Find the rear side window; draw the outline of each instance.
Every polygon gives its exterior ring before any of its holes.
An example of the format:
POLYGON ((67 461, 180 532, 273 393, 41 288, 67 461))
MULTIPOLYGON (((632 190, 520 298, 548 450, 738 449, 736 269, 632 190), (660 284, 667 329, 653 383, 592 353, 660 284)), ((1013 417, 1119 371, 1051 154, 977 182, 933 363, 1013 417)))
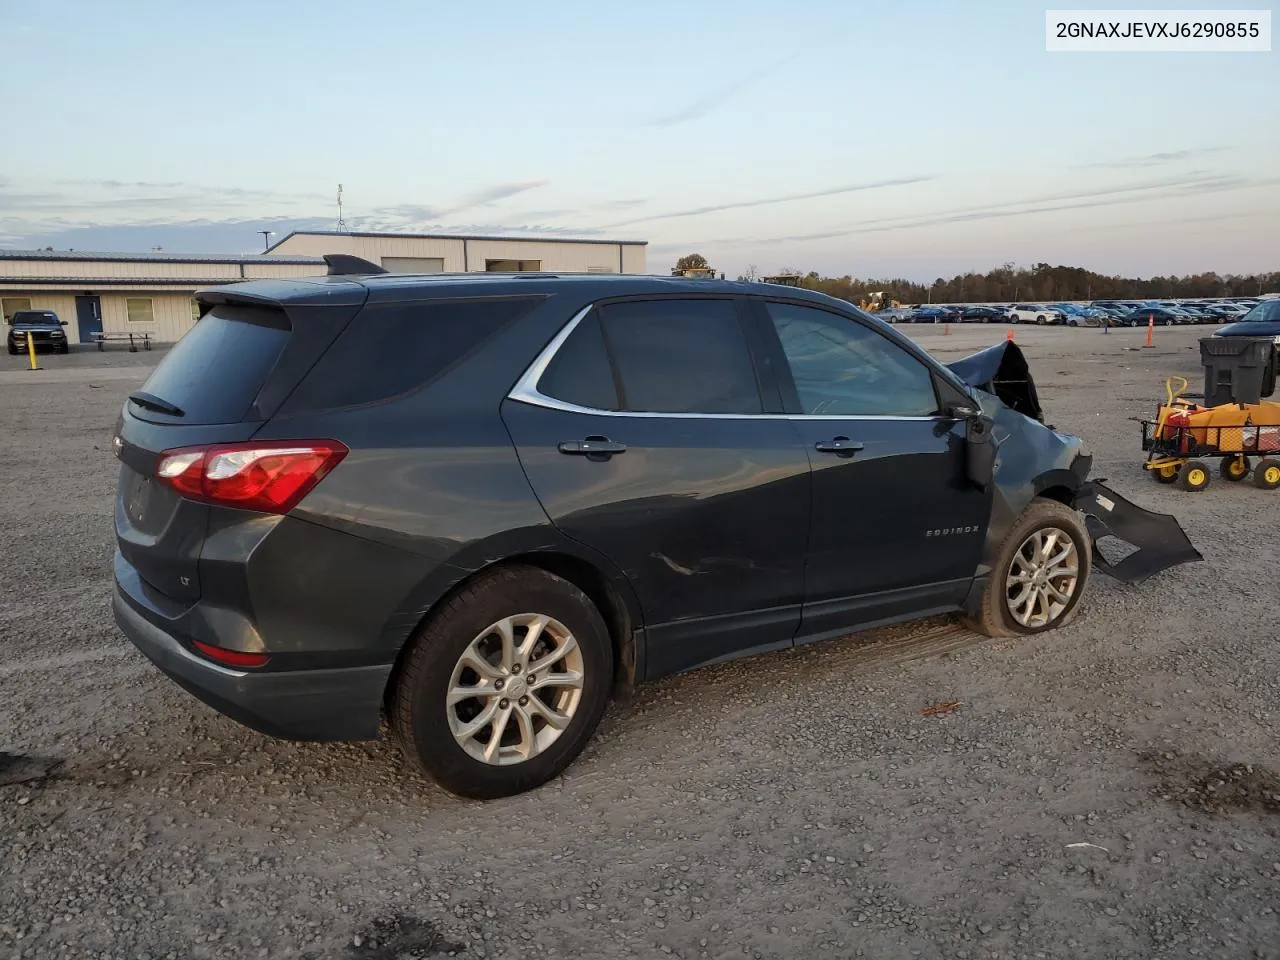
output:
POLYGON ((384 400, 424 386, 469 355, 512 321, 532 309, 540 300, 528 298, 462 299, 380 304, 365 307, 337 339, 281 409, 281 414, 359 405, 384 400))
MULTIPOLYGON (((141 389, 181 409, 183 423, 208 424, 238 422, 245 417, 291 336, 290 324, 280 309, 219 305, 206 314, 171 350, 141 389)), ((135 407, 134 413, 145 418, 152 415, 135 407)))
POLYGON ((667 299, 609 304, 600 310, 602 331, 618 377, 620 409, 639 412, 760 414, 763 408, 752 361, 734 301, 705 299, 682 300, 667 299))
POLYGON ((539 380, 537 389, 546 396, 583 407, 600 410, 618 410, 618 398, 610 360, 596 312, 594 310, 579 323, 554 356, 539 380))

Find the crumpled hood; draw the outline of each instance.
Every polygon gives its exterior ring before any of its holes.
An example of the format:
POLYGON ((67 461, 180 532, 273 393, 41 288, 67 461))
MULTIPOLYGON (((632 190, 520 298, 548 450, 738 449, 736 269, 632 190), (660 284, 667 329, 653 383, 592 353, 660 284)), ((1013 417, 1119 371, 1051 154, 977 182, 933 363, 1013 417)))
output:
POLYGON ((996 345, 945 365, 968 385, 995 396, 1010 408, 1039 422, 1043 422, 1043 410, 1025 356, 1013 340, 1006 340, 996 345))

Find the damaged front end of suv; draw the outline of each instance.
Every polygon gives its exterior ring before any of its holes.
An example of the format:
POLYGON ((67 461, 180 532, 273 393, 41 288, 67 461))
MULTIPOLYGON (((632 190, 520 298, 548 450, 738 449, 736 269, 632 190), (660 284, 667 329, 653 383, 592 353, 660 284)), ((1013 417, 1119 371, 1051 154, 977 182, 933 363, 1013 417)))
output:
MULTIPOLYGON (((1058 499, 1083 514, 1092 542, 1093 561, 1097 569, 1124 583, 1138 583, 1170 567, 1203 559, 1174 517, 1142 509, 1089 475, 1093 460, 1081 438, 1061 432, 1044 421, 1044 413, 1024 355, 1011 339, 946 366, 973 391, 981 406, 968 420, 969 480, 994 487, 987 550, 989 558, 1028 503, 1038 495, 1058 499), (1099 547, 1099 541, 1108 541, 1108 557, 1099 547)), ((989 573, 989 567, 978 571, 980 578, 989 573)))

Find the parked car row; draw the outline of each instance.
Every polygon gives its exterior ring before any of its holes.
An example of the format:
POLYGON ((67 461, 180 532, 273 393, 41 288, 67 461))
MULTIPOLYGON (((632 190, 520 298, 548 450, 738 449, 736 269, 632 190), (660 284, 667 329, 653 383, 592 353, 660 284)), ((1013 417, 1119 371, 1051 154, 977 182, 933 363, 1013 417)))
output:
POLYGON ((1182 301, 1166 300, 1127 301, 1101 300, 1086 304, 1065 302, 1046 303, 1022 302, 1008 304, 926 305, 881 311, 878 316, 890 323, 946 323, 997 322, 1073 326, 1144 326, 1151 322, 1161 326, 1190 324, 1229 323, 1241 320, 1250 309, 1260 302, 1259 298, 1224 298, 1215 300, 1182 301))

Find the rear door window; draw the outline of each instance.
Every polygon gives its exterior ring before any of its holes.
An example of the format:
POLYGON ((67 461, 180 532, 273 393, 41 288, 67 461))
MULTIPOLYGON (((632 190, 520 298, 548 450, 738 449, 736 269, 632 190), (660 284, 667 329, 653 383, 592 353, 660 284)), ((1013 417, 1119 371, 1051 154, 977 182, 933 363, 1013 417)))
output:
MULTIPOLYGON (((245 417, 291 336, 290 323, 281 309, 219 305, 206 314, 168 353, 141 390, 183 410, 180 422, 188 424, 210 424, 238 422, 245 417)), ((155 414, 132 404, 134 415, 150 420, 155 414)))
POLYGON ((365 307, 347 327, 281 408, 281 415, 366 404, 391 398, 428 384, 469 355, 515 319, 531 310, 541 298, 475 298, 376 304, 365 307))
POLYGON ((618 399, 612 366, 597 314, 594 310, 578 324, 553 357, 537 384, 538 391, 548 397, 589 409, 613 411, 618 409, 618 399))
POLYGON ((736 303, 732 300, 702 299, 663 299, 613 303, 600 308, 601 328, 616 372, 620 409, 638 412, 724 414, 760 414, 763 410, 760 390, 736 303))

